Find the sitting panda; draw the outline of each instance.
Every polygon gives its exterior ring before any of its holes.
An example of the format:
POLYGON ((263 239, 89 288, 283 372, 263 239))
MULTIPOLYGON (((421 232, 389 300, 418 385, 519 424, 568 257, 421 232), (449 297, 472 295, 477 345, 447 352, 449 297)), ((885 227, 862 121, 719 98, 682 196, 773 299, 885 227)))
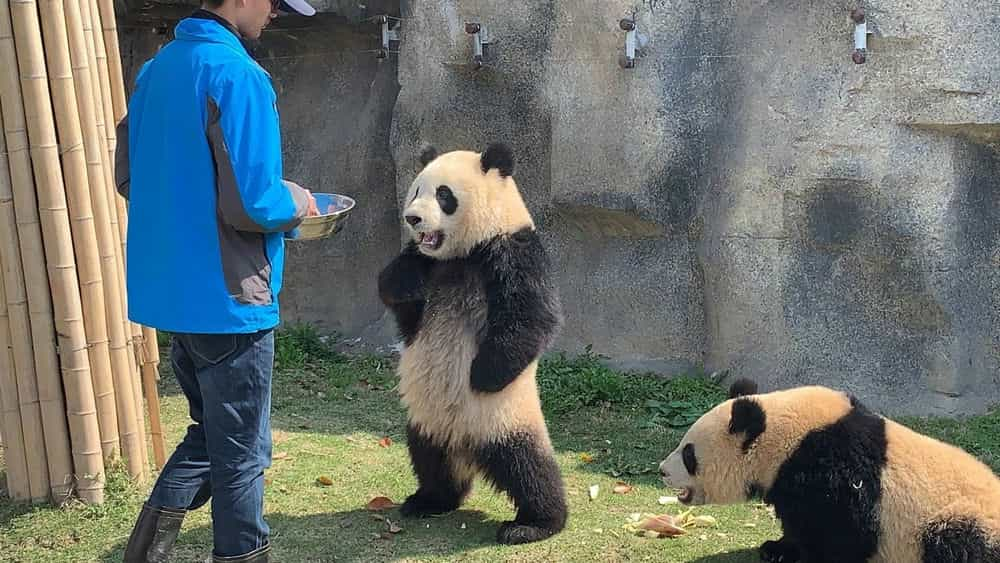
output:
POLYGON ((1000 563, 1000 480, 986 465, 959 448, 920 434, 872 412, 852 396, 820 386, 805 386, 758 395, 752 381, 738 380, 729 390, 730 399, 710 410, 692 425, 677 447, 659 466, 664 484, 682 490, 677 497, 684 504, 732 504, 759 497, 774 508, 785 532, 781 540, 764 542, 759 551, 762 561, 790 563, 797 561, 843 563, 868 562, 902 563, 959 562, 1000 563))
POLYGON ((408 412, 407 445, 418 488, 399 509, 404 516, 436 515, 457 509, 469 494, 474 476, 480 475, 511 498, 517 509, 515 520, 502 523, 497 533, 498 543, 517 544, 543 540, 563 530, 568 516, 564 488, 541 408, 535 379, 539 356, 551 343, 562 322, 561 307, 550 279, 548 258, 512 175, 515 161, 509 147, 491 143, 483 153, 461 150, 438 155, 436 148, 426 147, 419 156, 422 169, 409 187, 403 214, 410 239, 400 254, 379 273, 378 288, 380 299, 394 315, 404 345, 398 367, 400 396, 408 412))

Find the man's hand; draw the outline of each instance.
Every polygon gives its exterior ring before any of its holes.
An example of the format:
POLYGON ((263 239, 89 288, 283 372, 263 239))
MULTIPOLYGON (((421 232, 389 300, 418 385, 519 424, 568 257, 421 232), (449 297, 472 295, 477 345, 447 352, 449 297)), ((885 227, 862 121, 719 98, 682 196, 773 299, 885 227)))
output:
POLYGON ((306 190, 307 195, 309 202, 307 212, 307 216, 315 216, 319 214, 316 201, 310 190, 306 190))

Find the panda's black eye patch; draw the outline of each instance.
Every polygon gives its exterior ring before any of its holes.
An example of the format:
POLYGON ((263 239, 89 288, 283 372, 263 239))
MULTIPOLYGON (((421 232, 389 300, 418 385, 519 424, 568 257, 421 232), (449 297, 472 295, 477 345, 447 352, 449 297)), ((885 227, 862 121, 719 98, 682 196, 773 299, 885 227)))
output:
POLYGON ((436 197, 440 207, 443 212, 448 215, 451 215, 455 213, 458 207, 458 202, 451 189, 447 186, 442 185, 437 188, 436 193, 436 197))
POLYGON ((692 475, 696 474, 698 464, 694 445, 691 443, 686 444, 682 450, 682 459, 685 467, 689 474, 692 475))

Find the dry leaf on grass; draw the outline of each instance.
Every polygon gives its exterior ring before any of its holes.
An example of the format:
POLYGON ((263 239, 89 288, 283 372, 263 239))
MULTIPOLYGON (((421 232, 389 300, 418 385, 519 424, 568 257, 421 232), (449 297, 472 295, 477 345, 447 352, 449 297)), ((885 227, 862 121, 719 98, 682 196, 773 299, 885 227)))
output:
POLYGON ((675 504, 679 502, 678 498, 675 496, 662 496, 658 498, 658 503, 662 505, 671 504, 675 504))
POLYGON ((391 509, 397 507, 397 504, 393 502, 390 498, 383 496, 379 496, 372 499, 367 503, 366 508, 368 510, 377 511, 391 509))
POLYGON ((592 455, 588 453, 581 453, 579 457, 580 457, 580 460, 584 463, 589 463, 593 462, 594 459, 592 455))
POLYGON ((317 482, 322 485, 326 486, 330 486, 334 484, 331 478, 327 476, 321 476, 317 478, 317 482))
POLYGON ((278 452, 272 456, 273 461, 274 460, 281 460, 287 458, 289 454, 286 452, 278 452))
POLYGON ((386 448, 392 445, 392 441, 390 437, 386 436, 387 437, 383 437, 379 442, 379 445, 386 448))
POLYGON ((632 491, 633 487, 623 482, 619 481, 613 488, 613 493, 618 494, 626 494, 632 491))

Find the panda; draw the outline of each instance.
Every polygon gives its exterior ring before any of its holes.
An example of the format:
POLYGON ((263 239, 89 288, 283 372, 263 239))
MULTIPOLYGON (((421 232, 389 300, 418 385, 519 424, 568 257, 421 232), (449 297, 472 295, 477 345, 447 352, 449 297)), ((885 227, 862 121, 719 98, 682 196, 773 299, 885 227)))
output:
POLYGON ((408 238, 401 252, 378 274, 378 295, 396 321, 402 344, 398 368, 398 390, 407 412, 407 447, 418 488, 399 508, 403 517, 425 517, 454 511, 464 502, 477 475, 510 498, 516 507, 515 519, 501 523, 495 539, 502 544, 519 544, 543 540, 563 530, 567 520, 567 506, 561 473, 555 458, 537 390, 536 372, 540 355, 552 343, 563 322, 560 300, 550 278, 550 262, 513 176, 514 157, 508 145, 493 142, 482 153, 461 149, 441 154, 427 144, 420 154, 421 169, 409 188, 402 213, 408 238))
POLYGON ((685 505, 732 504, 758 498, 773 506, 783 529, 783 538, 763 543, 759 551, 762 561, 790 563, 797 561, 842 563, 863 562, 907 563, 954 562, 1000 563, 1000 480, 989 467, 961 449, 913 431, 871 411, 854 396, 821 386, 805 386, 759 394, 754 382, 741 378, 730 387, 729 398, 702 416, 690 427, 675 450, 659 464, 663 484, 679 490, 678 500, 685 505))

